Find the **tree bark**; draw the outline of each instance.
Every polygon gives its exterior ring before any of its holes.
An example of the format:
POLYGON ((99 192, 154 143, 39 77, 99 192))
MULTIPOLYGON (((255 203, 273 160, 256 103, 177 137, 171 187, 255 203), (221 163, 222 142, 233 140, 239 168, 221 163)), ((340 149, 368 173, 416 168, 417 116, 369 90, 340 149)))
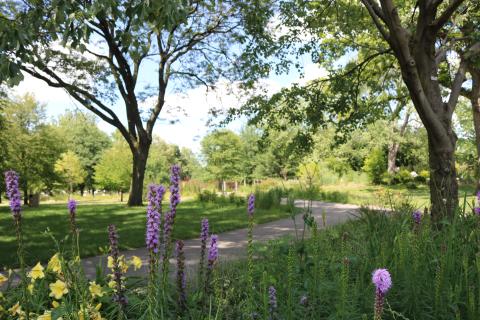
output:
POLYGON ((477 158, 476 177, 477 182, 476 191, 480 191, 480 70, 470 70, 470 74, 472 75, 472 89, 470 97, 472 109, 473 117, 473 124, 475 132, 475 138, 477 154, 476 157, 477 158))
MULTIPOLYGON (((397 155, 399 150, 400 144, 398 141, 394 141, 389 145, 388 150, 388 157, 387 155, 388 162, 388 166, 387 171, 390 175, 395 173, 397 169, 396 164, 397 155)), ((407 112, 400 128, 399 133, 399 137, 403 137, 405 133, 409 120, 410 116, 410 112, 407 111, 407 112)))
POLYGON ((123 190, 120 190, 120 201, 123 202, 123 190))
POLYGON ((28 195, 28 184, 26 180, 24 180, 23 185, 23 201, 25 206, 28 206, 29 202, 27 201, 29 200, 28 195))
POLYGON ((143 203, 143 188, 144 178, 147 160, 149 151, 150 143, 141 145, 132 151, 133 155, 132 176, 130 188, 130 192, 128 202, 128 206, 141 206, 143 203))
POLYGON ((439 221, 444 217, 452 218, 458 205, 458 186, 456 178, 455 161, 454 155, 456 143, 456 136, 453 131, 452 118, 461 90, 461 86, 465 79, 466 65, 462 60, 454 77, 447 103, 444 102, 440 85, 438 81, 438 65, 436 53, 436 46, 440 31, 464 0, 452 0, 440 13, 439 6, 443 1, 417 1, 418 11, 418 16, 415 27, 404 27, 397 8, 393 0, 381 0, 379 4, 376 0, 361 0, 371 17, 378 30, 389 45, 399 63, 403 79, 407 87, 413 103, 427 131, 428 136, 430 174, 430 195, 432 206, 431 214, 434 221, 439 221))
POLYGON ((388 150, 388 154, 387 158, 388 162, 387 172, 390 174, 394 174, 396 172, 397 168, 396 164, 396 160, 400 144, 398 142, 394 142, 389 145, 388 150))
MULTIPOLYGON (((430 177, 430 183, 431 213, 432 219, 437 222, 443 217, 450 216, 454 213, 458 205, 458 186, 455 165, 455 158, 454 153, 455 149, 447 148, 443 151, 438 152, 438 147, 434 145, 435 139, 429 138, 429 155, 430 177)), ((457 141, 454 133, 452 136, 452 141, 457 141)))

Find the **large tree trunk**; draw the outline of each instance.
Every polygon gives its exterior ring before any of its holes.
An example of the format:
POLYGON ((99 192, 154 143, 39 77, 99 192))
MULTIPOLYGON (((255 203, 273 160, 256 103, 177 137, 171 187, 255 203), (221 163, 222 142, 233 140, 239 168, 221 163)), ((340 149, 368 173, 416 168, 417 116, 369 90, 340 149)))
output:
POLYGON ((150 144, 146 144, 141 146, 140 146, 135 150, 133 150, 133 159, 132 178, 130 188, 130 192, 128 202, 128 206, 141 206, 143 203, 143 188, 144 178, 146 166, 149 150, 150 144))
POLYGON ((472 77, 472 90, 470 98, 471 102, 473 117, 473 122, 475 133, 475 138, 477 154, 476 156, 477 160, 476 174, 477 186, 477 192, 480 191, 480 70, 470 70, 472 77))
MULTIPOLYGON (((437 222, 443 217, 450 216, 455 212, 458 204, 458 187, 455 164, 454 148, 446 147, 443 151, 439 151, 439 147, 434 145, 434 140, 429 137, 429 155, 430 177, 430 194, 432 207, 431 210, 432 219, 437 222)), ((455 145, 456 138, 453 133, 452 140, 455 145)))

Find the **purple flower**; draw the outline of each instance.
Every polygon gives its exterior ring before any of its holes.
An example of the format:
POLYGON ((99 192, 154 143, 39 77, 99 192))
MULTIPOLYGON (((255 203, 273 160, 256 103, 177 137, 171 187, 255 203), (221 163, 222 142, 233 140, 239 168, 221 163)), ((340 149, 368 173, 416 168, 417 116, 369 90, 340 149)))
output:
POLYGON ((254 213, 255 203, 255 195, 252 193, 251 193, 248 198, 248 213, 250 218, 252 218, 254 213))
POLYGON ((201 245, 200 257, 199 270, 199 277, 203 279, 204 271, 204 265, 205 261, 206 249, 209 231, 209 222, 206 218, 202 220, 201 225, 201 231, 200 235, 201 245))
POLYGON ((421 220, 422 214, 420 210, 415 210, 412 214, 412 218, 416 224, 420 224, 421 220))
POLYGON ((168 246, 170 239, 170 235, 172 231, 174 219, 174 216, 172 212, 170 211, 166 213, 164 223, 164 231, 163 229, 164 236, 164 240, 165 250, 167 245, 168 246))
POLYGON ((112 224, 108 226, 108 230, 110 247, 110 255, 113 261, 113 279, 116 284, 115 289, 115 293, 112 299, 119 304, 121 308, 125 307, 127 303, 127 299, 124 293, 124 287, 122 283, 122 279, 123 275, 120 267, 119 254, 118 241, 119 237, 115 225, 112 224))
POLYGON ((300 299, 300 305, 304 306, 304 307, 308 306, 308 297, 306 295, 302 295, 300 299))
POLYGON ((177 259, 177 279, 178 301, 178 311, 180 315, 183 314, 186 304, 186 285, 185 262, 185 258, 183 249, 184 247, 184 241, 180 240, 176 242, 176 249, 175 251, 177 259))
POLYGON ((277 308, 277 298, 276 289, 273 287, 275 286, 270 286, 268 291, 269 295, 269 307, 270 315, 271 319, 272 319, 274 315, 277 308))
POLYGON ((76 224, 76 214, 77 204, 75 200, 71 199, 69 200, 68 201, 67 206, 69 211, 71 227, 73 233, 76 233, 77 229, 76 224))
POLYGON ((5 171, 5 175, 6 195, 10 202, 10 206, 13 217, 17 220, 21 217, 21 196, 19 190, 19 178, 17 173, 13 170, 5 171))
POLYGON ((209 269, 212 269, 214 265, 218 258, 218 243, 217 245, 218 240, 218 236, 216 235, 212 235, 210 241, 210 246, 208 254, 208 265, 209 269))
POLYGON ((390 274, 387 269, 377 269, 373 272, 372 277, 372 281, 376 288, 378 292, 379 292, 383 295, 385 295, 391 287, 392 283, 390 274))
POLYGON ((180 166, 178 165, 173 165, 171 168, 171 176, 170 180, 171 184, 170 189, 170 210, 172 214, 174 218, 176 214, 176 208, 180 202, 180 190, 179 186, 180 180, 180 166))
POLYGON ((147 197, 148 198, 147 213, 146 241, 146 247, 154 253, 158 253, 159 243, 159 238, 161 211, 161 204, 165 190, 164 186, 150 185, 149 190, 147 197))
POLYGON ((206 218, 202 220, 201 227, 201 234, 200 236, 202 243, 206 242, 208 237, 209 229, 209 222, 206 218))
POLYGON ((475 206, 474 211, 475 214, 480 216, 480 207, 476 207, 475 206))

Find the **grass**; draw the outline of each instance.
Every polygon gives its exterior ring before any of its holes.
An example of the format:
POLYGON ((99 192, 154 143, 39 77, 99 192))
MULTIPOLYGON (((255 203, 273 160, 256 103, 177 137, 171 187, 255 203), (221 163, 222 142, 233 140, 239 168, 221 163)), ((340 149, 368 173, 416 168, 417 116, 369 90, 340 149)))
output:
MULTIPOLYGON (((428 217, 423 217, 420 226, 416 226, 411 219, 411 208, 406 207, 388 216, 381 212, 363 210, 359 219, 328 228, 302 243, 290 238, 282 238, 266 244, 259 244, 256 251, 257 261, 254 272, 254 283, 258 284, 255 294, 255 309, 261 314, 268 314, 268 307, 262 306, 262 301, 268 301, 268 286, 276 287, 278 306, 277 314, 282 315, 282 319, 345 319, 354 320, 373 319, 375 289, 371 282, 372 271, 378 268, 387 268, 391 273, 393 285, 387 295, 383 320, 404 319, 449 319, 480 319, 480 259, 478 254, 480 218, 467 210, 465 215, 455 217, 453 221, 445 222, 440 231, 431 225, 428 217), (299 304, 303 296, 309 302, 304 305, 299 304)), ((247 271, 246 263, 241 260, 224 265, 220 274, 220 283, 229 282, 229 294, 224 319, 240 319, 244 315, 245 287, 247 282, 244 275, 247 271)))
MULTIPOLYGON (((390 208, 392 204, 409 203, 418 208, 428 207, 430 202, 429 186, 424 185, 420 185, 415 189, 409 189, 402 185, 387 186, 381 185, 374 185, 363 183, 352 183, 321 185, 315 193, 313 197, 315 200, 362 205, 372 205, 390 208)), ((469 203, 474 199, 475 190, 474 186, 462 185, 459 190, 459 195, 461 202, 465 194, 469 203)), ((298 188, 294 188, 296 197, 301 197, 304 192, 298 188)))
MULTIPOLYGON (((78 206, 77 223, 81 231, 80 236, 81 256, 85 257, 99 254, 106 249, 108 240, 107 229, 108 224, 115 224, 120 232, 120 249, 130 249, 143 247, 145 242, 144 237, 146 220, 144 207, 137 207, 131 208, 121 204, 110 204, 84 203, 80 202, 78 206)), ((60 204, 46 204, 36 208, 24 208, 22 221, 27 263, 31 265, 39 261, 45 261, 53 255, 55 250, 53 239, 45 232, 48 228, 55 239, 63 239, 69 232, 69 217, 66 203, 60 204)), ((246 209, 232 204, 205 204, 192 200, 187 200, 179 204, 173 237, 180 239, 185 239, 198 237, 200 230, 200 223, 203 218, 209 218, 212 232, 219 233, 247 226, 246 209)), ((7 206, 1 206, 0 211, 0 266, 7 268, 17 266, 16 250, 17 246, 12 217, 7 206)), ((288 217, 286 210, 282 207, 267 210, 257 209, 257 224, 288 217)), ((164 209, 169 205, 164 204, 164 209)))

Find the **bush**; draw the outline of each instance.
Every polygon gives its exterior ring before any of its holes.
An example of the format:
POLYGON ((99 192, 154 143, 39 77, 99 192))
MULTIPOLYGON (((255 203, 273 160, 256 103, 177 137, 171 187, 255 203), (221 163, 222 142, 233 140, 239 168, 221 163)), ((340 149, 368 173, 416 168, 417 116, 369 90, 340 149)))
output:
POLYGON ((365 160, 364 169, 372 183, 376 184, 380 184, 382 181, 382 177, 387 168, 386 163, 386 159, 385 154, 382 148, 376 148, 369 154, 365 160))
POLYGON ((257 208, 264 209, 270 209, 274 207, 278 207, 280 205, 281 199, 284 194, 284 193, 281 188, 276 187, 271 189, 267 191, 266 192, 257 190, 255 193, 255 205, 257 208))

